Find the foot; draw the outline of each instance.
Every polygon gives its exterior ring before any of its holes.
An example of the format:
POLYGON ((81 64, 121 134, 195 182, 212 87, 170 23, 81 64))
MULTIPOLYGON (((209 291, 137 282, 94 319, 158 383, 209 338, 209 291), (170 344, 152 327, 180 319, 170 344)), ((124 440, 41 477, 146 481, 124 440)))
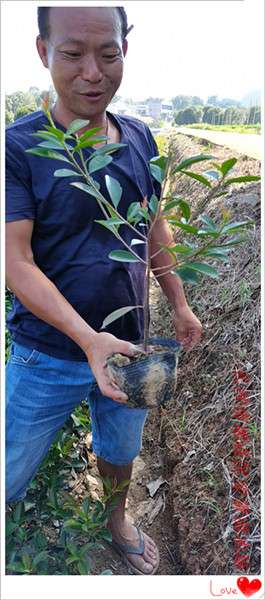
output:
MULTIPOLYGON (((144 550, 142 554, 126 553, 126 558, 133 566, 144 574, 148 574, 152 573, 158 562, 158 550, 156 545, 152 539, 147 535, 143 533, 144 543, 144 550)), ((112 534, 113 541, 117 542, 119 544, 125 544, 137 548, 139 547, 139 533, 134 525, 126 518, 123 524, 118 528, 113 524, 109 524, 109 528, 112 534)))

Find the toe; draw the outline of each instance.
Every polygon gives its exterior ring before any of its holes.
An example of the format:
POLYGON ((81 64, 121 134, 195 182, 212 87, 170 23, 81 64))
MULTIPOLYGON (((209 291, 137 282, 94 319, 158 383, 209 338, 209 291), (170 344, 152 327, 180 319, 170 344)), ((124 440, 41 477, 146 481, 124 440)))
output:
POLYGON ((153 569, 153 567, 151 563, 149 562, 147 562, 143 560, 142 563, 141 567, 140 565, 140 570, 141 570, 145 573, 151 573, 153 569))

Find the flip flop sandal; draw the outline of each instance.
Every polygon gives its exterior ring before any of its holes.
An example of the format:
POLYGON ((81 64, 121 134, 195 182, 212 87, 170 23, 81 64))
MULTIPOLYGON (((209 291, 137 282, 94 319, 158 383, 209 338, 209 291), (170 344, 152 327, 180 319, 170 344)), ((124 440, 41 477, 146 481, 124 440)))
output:
POLYGON ((125 564, 129 567, 134 574, 141 575, 153 575, 157 572, 159 565, 160 559, 158 549, 157 550, 157 560, 156 564, 151 572, 145 573, 133 565, 126 555, 131 554, 135 554, 140 555, 144 553, 145 546, 145 542, 143 533, 140 529, 136 527, 139 535, 139 543, 138 547, 134 547, 127 544, 124 544, 113 541, 110 544, 116 551, 120 556, 125 564))

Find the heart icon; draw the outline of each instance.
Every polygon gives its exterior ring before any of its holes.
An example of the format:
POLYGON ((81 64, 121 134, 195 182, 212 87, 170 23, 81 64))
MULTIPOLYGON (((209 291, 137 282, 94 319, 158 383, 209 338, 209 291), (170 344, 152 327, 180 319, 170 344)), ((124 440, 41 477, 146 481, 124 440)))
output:
POLYGON ((241 577, 237 579, 237 585, 239 589, 246 597, 250 597, 260 589, 262 585, 261 581, 258 579, 253 579, 250 583, 248 578, 246 577, 241 577))

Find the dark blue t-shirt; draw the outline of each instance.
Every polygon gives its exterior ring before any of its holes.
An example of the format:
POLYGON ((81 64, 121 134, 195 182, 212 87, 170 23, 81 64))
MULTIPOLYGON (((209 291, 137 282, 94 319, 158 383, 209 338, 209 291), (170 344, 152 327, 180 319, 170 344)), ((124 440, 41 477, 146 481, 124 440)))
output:
MULTIPOLYGON (((38 111, 20 119, 6 129, 6 222, 33 219, 32 249, 35 263, 55 285, 71 305, 92 328, 99 331, 106 316, 114 310, 126 305, 142 305, 144 297, 144 263, 123 263, 112 260, 107 256, 111 250, 125 247, 106 228, 94 222, 103 217, 95 198, 70 185, 70 181, 80 181, 78 177, 56 178, 53 174, 56 169, 71 167, 65 163, 28 154, 24 151, 42 141, 31 134, 47 125, 47 119, 43 112, 38 111)), ((109 174, 120 182, 123 192, 118 210, 125 216, 131 202, 141 202, 147 194, 148 200, 153 193, 160 193, 159 185, 151 179, 148 161, 159 152, 147 126, 137 119, 108 113, 109 117, 120 131, 120 142, 127 145, 112 155, 113 161, 102 170, 96 172, 92 175, 98 182, 103 195, 108 195, 105 184, 105 175, 109 174)), ((13 308, 8 316, 7 322, 12 338, 17 342, 53 356, 73 360, 87 360, 81 348, 67 336, 34 315, 14 296, 13 308)), ((136 309, 110 325, 106 330, 124 340, 133 341, 141 338, 143 333, 143 309, 136 309)), ((126 226, 121 226, 120 232, 129 244, 136 234, 126 226)), ((138 245, 134 248, 144 257, 145 245, 138 245)), ((94 149, 83 149, 86 158, 94 149)), ((57 127, 64 128, 56 122, 57 127)))

